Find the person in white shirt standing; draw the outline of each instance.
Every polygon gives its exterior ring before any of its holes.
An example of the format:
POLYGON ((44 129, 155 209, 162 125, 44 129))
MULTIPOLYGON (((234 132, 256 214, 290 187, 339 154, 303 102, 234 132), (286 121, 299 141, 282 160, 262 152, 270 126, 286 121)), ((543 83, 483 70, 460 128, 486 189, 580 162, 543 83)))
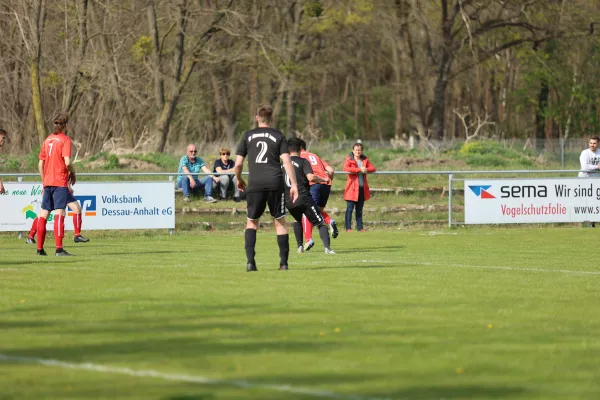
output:
MULTIPOLYGON (((593 177, 600 177, 600 174, 596 174, 600 168, 600 150, 598 149, 598 145, 600 141, 600 136, 592 136, 589 140, 589 148, 582 151, 580 157, 580 166, 581 172, 579 172, 578 177, 582 178, 593 177)), ((590 226, 595 229, 595 222, 591 222, 590 226)))
POLYGON ((589 148, 582 151, 580 157, 580 166, 581 172, 579 172, 578 177, 591 177, 600 176, 595 174, 600 168, 600 150, 598 149, 598 145, 600 141, 600 137, 596 136, 592 136, 589 140, 589 148))

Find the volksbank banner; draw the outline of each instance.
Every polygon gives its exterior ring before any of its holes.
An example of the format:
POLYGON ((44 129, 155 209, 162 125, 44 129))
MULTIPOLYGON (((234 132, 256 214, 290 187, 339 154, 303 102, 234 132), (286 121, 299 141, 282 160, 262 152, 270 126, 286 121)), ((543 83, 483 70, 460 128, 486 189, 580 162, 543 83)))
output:
POLYGON ((464 181, 465 205, 465 224, 519 223, 546 223, 600 221, 600 179, 586 178, 558 178, 554 179, 502 179, 468 180, 464 181))
MULTIPOLYGON (((83 230, 138 229, 157 229, 162 228, 171 229, 175 228, 174 199, 174 183, 168 182, 89 183, 82 182, 75 185, 73 194, 82 206, 83 230)), ((40 211, 42 196, 42 185, 38 183, 15 183, 5 182, 6 194, 0 196, 0 231, 29 231, 32 222, 40 211)), ((73 229, 72 217, 73 211, 67 208, 67 218, 65 218, 65 229, 69 230, 73 229)), ((48 230, 53 230, 54 212, 48 220, 48 230)))

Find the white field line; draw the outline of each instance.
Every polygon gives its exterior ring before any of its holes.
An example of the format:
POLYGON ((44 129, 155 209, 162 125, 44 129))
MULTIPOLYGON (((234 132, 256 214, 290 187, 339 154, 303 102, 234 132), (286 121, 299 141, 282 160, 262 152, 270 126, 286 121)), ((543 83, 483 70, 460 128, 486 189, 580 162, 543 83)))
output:
POLYGON ((46 359, 31 357, 11 356, 0 353, 0 362, 14 363, 33 364, 65 369, 82 370, 96 372, 124 375, 135 377, 146 377, 181 382, 188 382, 206 385, 216 385, 240 388, 257 389, 261 389, 271 391, 306 395, 306 396, 330 399, 347 400, 389 400, 389 399, 337 393, 325 390, 321 390, 299 387, 283 384, 271 384, 255 383, 243 380, 225 380, 193 375, 173 374, 164 373, 153 370, 138 370, 121 367, 115 367, 90 363, 73 363, 52 359, 46 359))
MULTIPOLYGON (((501 266, 487 266, 479 265, 457 264, 446 264, 442 262, 428 262, 399 260, 393 261, 385 260, 358 260, 354 262, 361 263, 390 264, 391 269, 393 264, 414 265, 418 265, 434 267, 437 266, 455 268, 489 269, 504 270, 528 272, 557 273, 577 274, 586 275, 600 275, 600 271, 587 271, 579 270, 557 269, 528 268, 501 266)), ((323 264, 330 265, 331 262, 324 260, 315 260, 310 263, 314 265, 319 265, 323 264)))

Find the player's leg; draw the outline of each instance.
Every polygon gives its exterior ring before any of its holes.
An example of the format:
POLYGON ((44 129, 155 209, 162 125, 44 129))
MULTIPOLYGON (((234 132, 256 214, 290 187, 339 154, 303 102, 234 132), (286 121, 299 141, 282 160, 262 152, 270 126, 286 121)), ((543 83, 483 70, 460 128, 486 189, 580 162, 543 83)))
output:
POLYGON ((72 255, 63 249, 64 227, 66 214, 65 210, 67 206, 68 189, 65 187, 57 187, 53 193, 53 201, 55 209, 54 228, 54 232, 56 248, 55 256, 69 256, 72 255))
POLYGON ((67 207, 73 212, 74 239, 74 243, 85 243, 90 241, 81 235, 82 223, 82 209, 80 204, 70 193, 69 195, 67 207))
POLYGON ((37 226, 39 217, 37 215, 36 217, 32 223, 28 237, 26 240, 26 243, 29 244, 36 244, 35 237, 35 236, 37 232, 37 226))
POLYGON ((44 187, 42 197, 42 203, 40 211, 37 217, 37 255, 46 256, 47 254, 44 249, 44 246, 46 234, 46 226, 50 211, 54 209, 53 198, 52 194, 55 188, 56 187, 44 187))
POLYGON ((283 187, 276 191, 269 191, 267 197, 267 202, 271 216, 273 217, 280 257, 280 270, 288 270, 289 246, 289 237, 285 219, 286 212, 285 203, 285 195, 283 187))
POLYGON ((245 233, 245 250, 247 258, 247 271, 257 271, 255 259, 255 254, 256 236, 259 220, 266 208, 267 197, 265 192, 251 192, 247 194, 247 223, 245 233))
POLYGON ((323 244, 325 250, 325 254, 335 254, 330 245, 330 238, 328 229, 325 223, 324 224, 324 219, 320 212, 318 207, 312 205, 305 208, 304 213, 306 217, 313 225, 318 227, 319 235, 323 244))
POLYGON ((359 194, 358 201, 356 205, 356 214, 357 230, 360 232, 364 231, 363 222, 363 218, 364 196, 364 188, 360 188, 359 190, 359 194))
MULTIPOLYGON (((307 218, 303 218, 304 237, 308 247, 308 249, 313 246, 310 244, 315 242, 312 239, 312 234, 313 226, 311 222, 307 218)), ((320 188, 321 184, 315 184, 310 186, 310 195, 315 205, 318 205, 319 201, 320 188)))
POLYGON ((297 243, 297 248, 298 253, 304 253, 303 240, 303 234, 302 221, 304 216, 303 213, 303 207, 296 207, 294 208, 288 208, 288 210, 294 219, 293 226, 294 235, 297 243))
POLYGON ((339 231, 335 220, 330 217, 324 210, 327 204, 331 191, 331 186, 327 185, 321 185, 318 206, 319 206, 324 219, 325 224, 330 225, 330 233, 332 238, 337 238, 339 234, 339 231))
POLYGON ((346 200, 347 208, 345 214, 345 228, 347 232, 351 231, 352 229, 352 216, 356 202, 352 201, 346 200))

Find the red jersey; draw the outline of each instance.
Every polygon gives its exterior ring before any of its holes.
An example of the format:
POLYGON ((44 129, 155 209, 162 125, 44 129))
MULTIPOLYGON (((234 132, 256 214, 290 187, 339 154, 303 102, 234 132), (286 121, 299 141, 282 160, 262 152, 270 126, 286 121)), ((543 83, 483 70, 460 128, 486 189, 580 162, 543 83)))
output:
POLYGON ((64 157, 71 157, 71 139, 62 132, 57 134, 52 134, 46 138, 40 150, 39 159, 44 161, 43 176, 43 186, 68 187, 68 180, 69 172, 64 161, 64 157))
MULTIPOLYGON (((304 159, 308 160, 313 170, 314 174, 321 178, 328 178, 329 176, 326 170, 326 168, 330 166, 316 155, 316 154, 303 150, 300 155, 304 159)), ((331 186, 333 182, 329 181, 327 185, 331 186)), ((315 183, 310 182, 310 185, 313 185, 315 183)))

